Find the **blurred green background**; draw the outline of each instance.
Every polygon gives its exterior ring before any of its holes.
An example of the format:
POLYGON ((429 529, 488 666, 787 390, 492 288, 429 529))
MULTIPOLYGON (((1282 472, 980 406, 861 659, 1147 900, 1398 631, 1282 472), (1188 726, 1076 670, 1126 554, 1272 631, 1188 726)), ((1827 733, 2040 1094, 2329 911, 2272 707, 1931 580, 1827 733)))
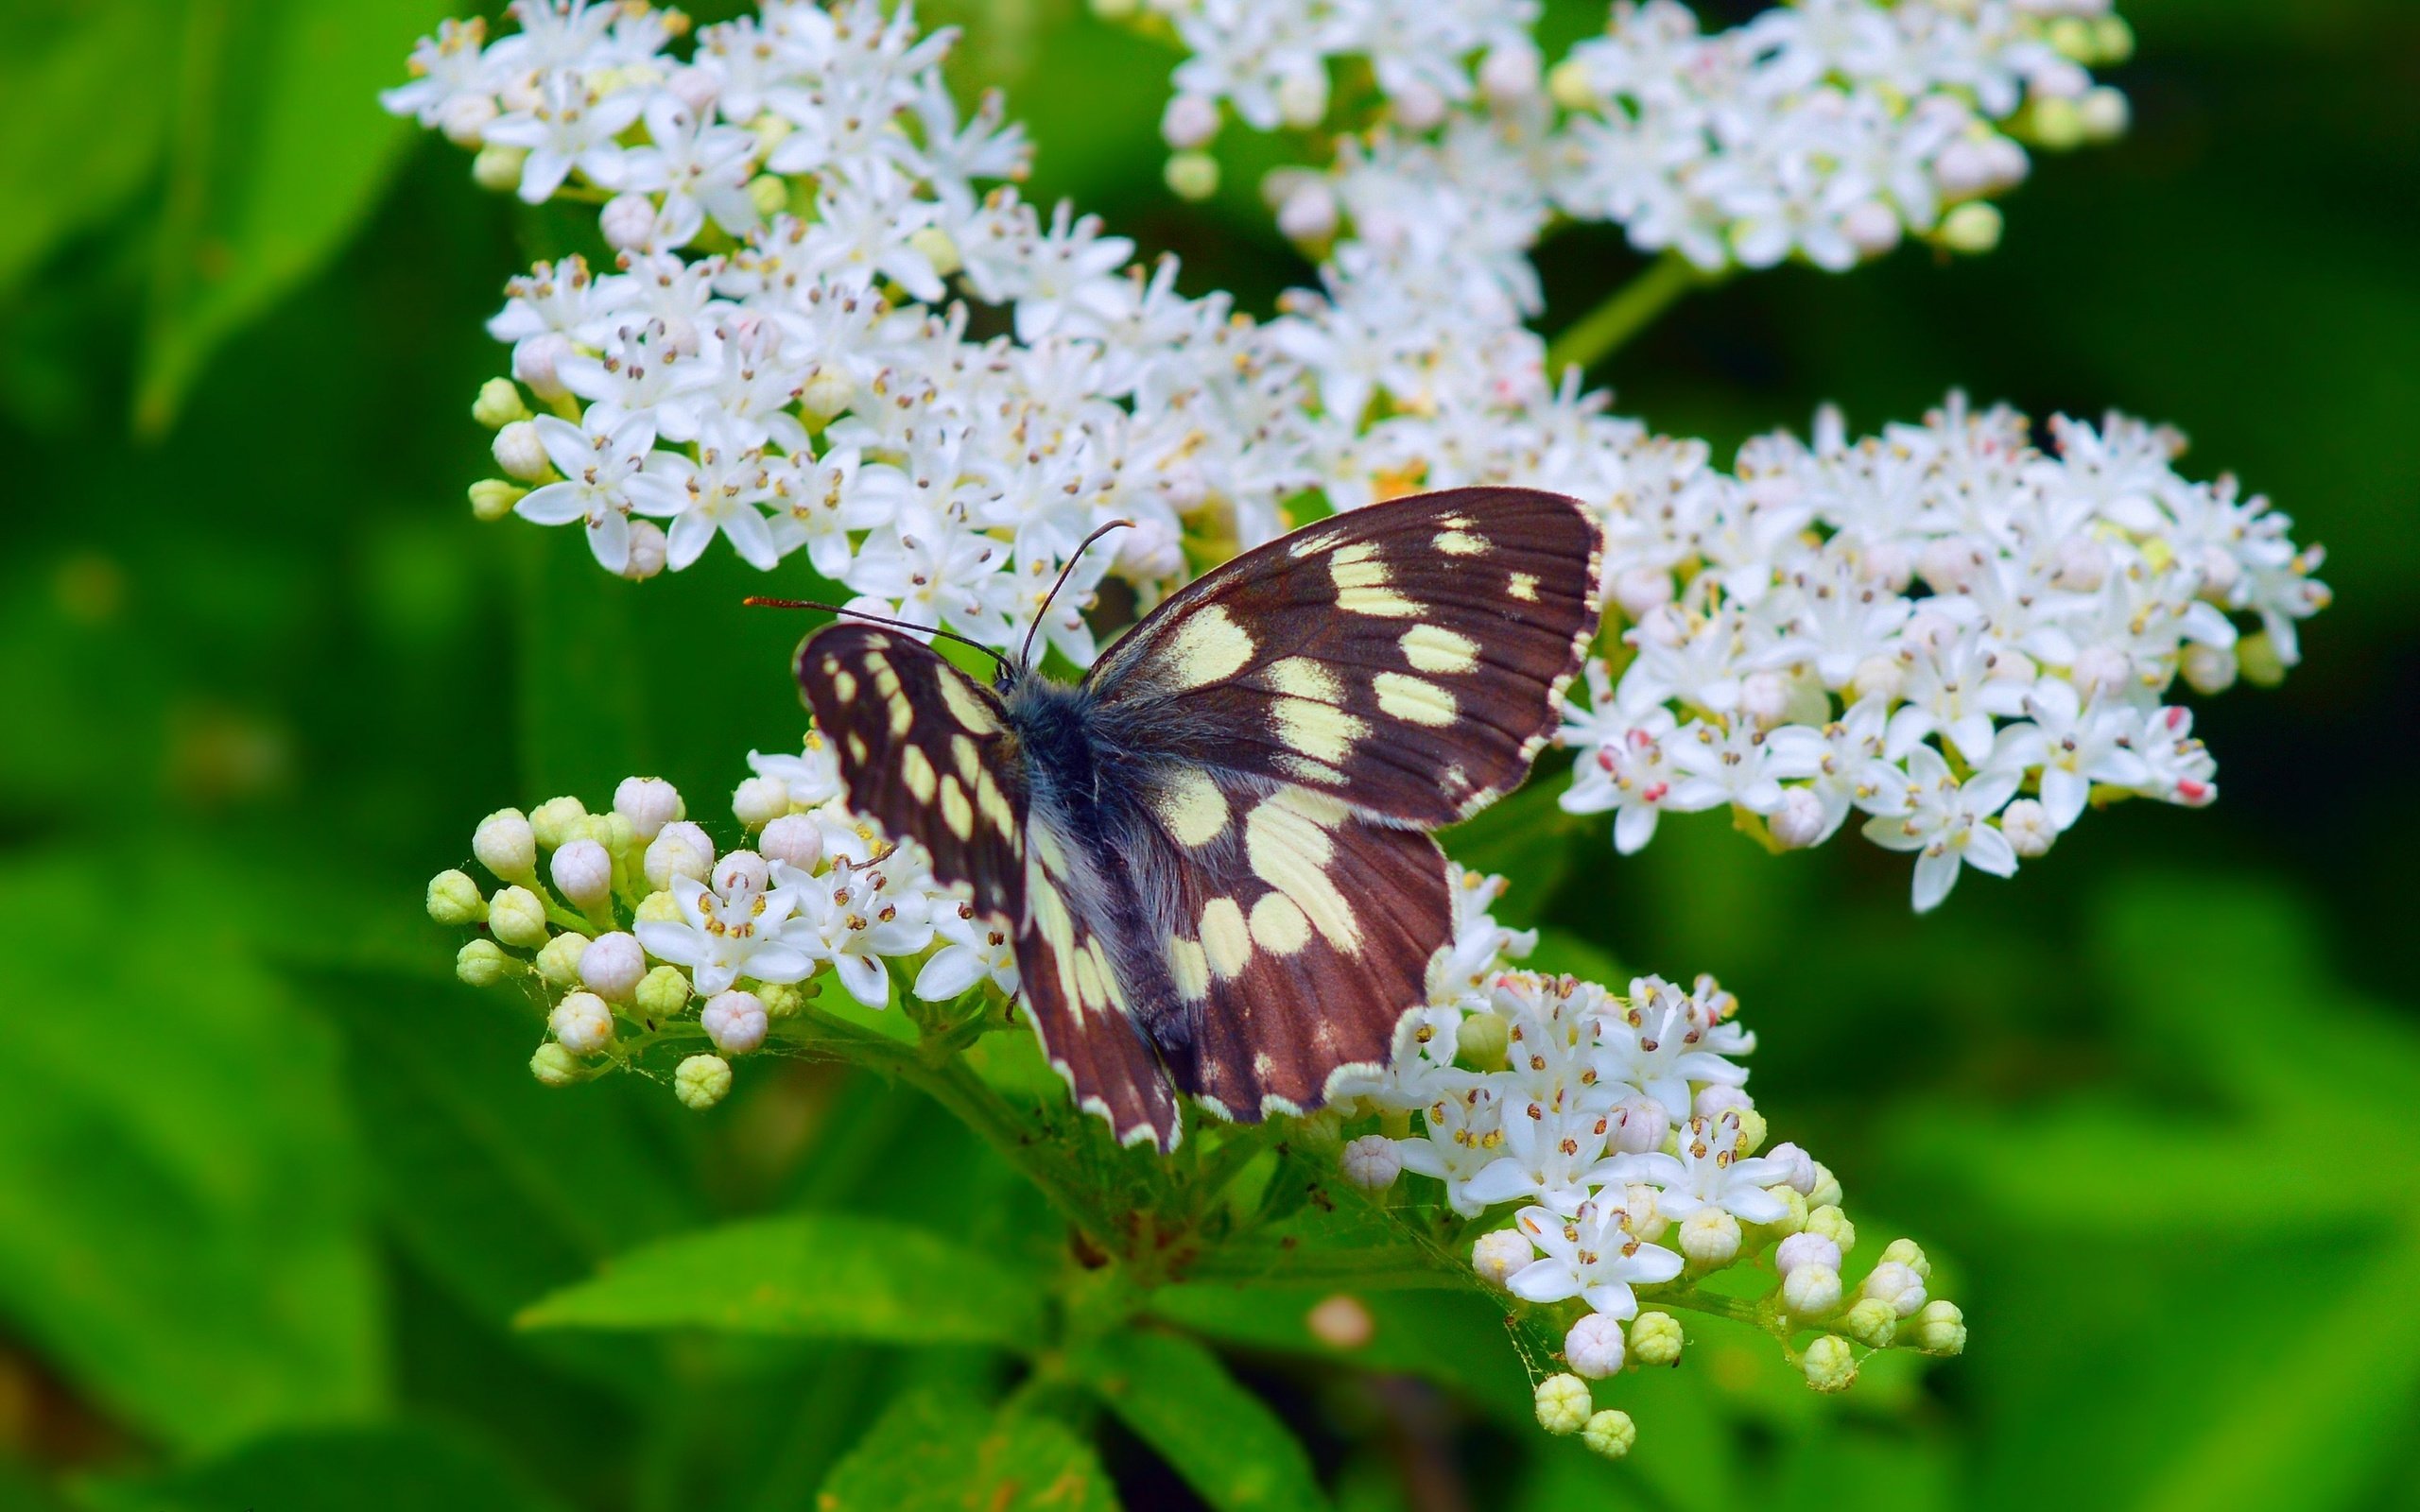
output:
MULTIPOLYGON (((982 1362, 872 1349, 516 1334, 513 1311, 633 1242, 735 1213, 822 1207, 914 1217, 961 1235, 1002 1220, 1009 1177, 916 1096, 808 1066, 743 1067, 738 1095, 702 1119, 636 1080, 547 1094, 523 1070, 537 1023, 456 988, 420 894, 485 811, 655 770, 716 812, 752 747, 788 748, 802 719, 785 667, 796 625, 735 607, 763 582, 725 554, 643 588, 602 577, 574 534, 475 524, 461 490, 490 468, 468 404, 503 357, 478 324, 551 228, 468 183, 464 156, 375 112, 433 0, 59 0, 0 15, 0 433, 10 464, 0 584, 0 1503, 161 1507, 412 1505, 771 1508, 803 1505, 891 1388, 911 1376, 980 1377, 982 1362)), ((2238 472, 2326 545, 2338 605, 2307 628, 2308 663, 2279 691, 2238 690, 2201 708, 2223 798, 2200 814, 2135 803, 2092 818, 2011 884, 1972 877, 1936 917, 1909 915, 1905 861, 1852 841, 1774 861, 1705 815, 1618 862, 1598 830, 1551 844, 1512 902, 1646 971, 1719 973, 1762 1037, 1754 1088, 1774 1125, 1834 1166, 1867 1233, 1919 1236, 1973 1328, 1965 1358, 1821 1402, 1717 1335, 1640 1393, 1641 1452, 1624 1469, 1401 1387, 1272 1354, 1245 1366, 1300 1421, 1346 1504, 1406 1505, 1390 1453, 1469 1504, 1997 1506, 2372 1506, 2420 1503, 2420 1025, 2406 961, 2420 818, 2408 797, 2420 610, 2420 12, 2397 0, 2142 0, 2130 137, 2114 148, 2039 162, 1996 255, 1944 266, 1913 249, 1847 278, 1787 269, 1694 297, 1606 367, 1623 412, 1728 446, 1837 400, 1860 430, 1916 415, 1954 386, 2044 415, 2120 407, 2187 430, 2189 472, 2238 472), (1440 1448, 1388 1450, 1378 1420, 1420 1424, 1440 1448)), ((1042 146, 1032 197, 1070 196, 1257 311, 1307 272, 1239 187, 1207 207, 1166 195, 1154 126, 1172 56, 1056 0, 959 0, 960 84, 1001 84, 1042 146)), ((1543 252, 1555 326, 1638 266, 1615 235, 1569 232, 1543 252)), ((1183 1504, 1175 1483, 1130 1442, 1110 1458, 1132 1505, 1183 1504)), ((1559 4, 1550 35, 1591 24, 1559 4)))

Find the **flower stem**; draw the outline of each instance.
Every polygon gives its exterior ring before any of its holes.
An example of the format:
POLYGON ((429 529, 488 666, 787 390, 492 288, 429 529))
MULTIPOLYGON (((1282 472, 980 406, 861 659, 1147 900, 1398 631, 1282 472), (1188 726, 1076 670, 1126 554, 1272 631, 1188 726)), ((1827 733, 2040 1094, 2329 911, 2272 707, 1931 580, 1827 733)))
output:
POLYGON ((1565 329, 1549 343, 1545 365, 1549 382, 1557 382, 1565 368, 1576 366, 1585 372, 1612 354, 1689 290, 1713 283, 1720 276, 1703 272, 1677 252, 1668 250, 1647 268, 1565 329))

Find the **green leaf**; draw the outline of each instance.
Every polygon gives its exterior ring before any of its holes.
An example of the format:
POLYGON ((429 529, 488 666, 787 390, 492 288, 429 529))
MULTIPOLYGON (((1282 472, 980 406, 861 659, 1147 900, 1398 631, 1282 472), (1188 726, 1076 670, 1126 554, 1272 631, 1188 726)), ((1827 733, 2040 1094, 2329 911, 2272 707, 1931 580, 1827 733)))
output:
POLYGON ((379 1403, 384 1366, 379 1299, 357 1206, 358 1162, 338 1098, 335 1048, 320 1026, 242 948, 233 903, 274 898, 276 888, 163 846, 133 866, 118 851, 21 857, 0 868, 0 947, 40 988, 17 992, 7 1005, 8 1053, 0 1057, 0 1314, 110 1411, 180 1450, 210 1450, 264 1429, 362 1415, 379 1403))
POLYGON ((1467 821, 1449 829, 1438 837, 1447 855, 1462 866, 1486 873, 1505 875, 1513 883, 1492 910, 1507 927, 1523 928, 1535 923, 1547 903, 1571 872, 1582 822, 1559 808, 1558 798, 1566 783, 1559 773, 1535 774, 1521 788, 1467 821))
POLYGON ((64 239, 97 220, 133 194, 156 167, 164 145, 175 11, 167 0, 89 0, 81 5, 23 8, 0 25, 0 139, 10 146, 0 158, 0 201, 10 209, 0 220, 0 293, 8 292, 64 239))
POLYGON ((688 1327, 780 1337, 850 1338, 918 1344, 964 1343, 1028 1348, 1039 1335, 1042 1303, 1031 1283, 978 1254, 926 1231, 885 1220, 830 1212, 735 1224, 652 1245, 614 1260, 596 1279, 558 1291, 522 1312, 523 1327, 645 1330, 688 1327))
POLYGON ((451 9, 441 0, 354 0, 337 7, 304 0, 186 0, 174 43, 176 62, 168 168, 134 400, 136 426, 153 437, 164 432, 213 349, 316 269, 366 216, 415 127, 386 115, 374 98, 378 88, 401 81, 410 43, 451 9))
POLYGON ((1097 1341, 1071 1357, 1070 1368, 1123 1423, 1172 1467, 1218 1512, 1315 1509, 1326 1506, 1304 1447, 1269 1406, 1232 1377, 1215 1354, 1194 1340, 1157 1331, 1132 1330, 1097 1341))
POLYGON ((431 1507, 452 1512, 544 1512, 555 1504, 520 1483, 491 1452, 452 1434, 412 1425, 285 1435, 258 1440, 212 1462, 155 1479, 85 1482, 78 1498, 95 1512, 419 1512, 431 1507))
POLYGON ((1057 1421, 1011 1412, 997 1413, 958 1393, 921 1389, 892 1403, 855 1450, 835 1468, 816 1501, 817 1512, 1107 1512, 1116 1506, 1115 1493, 1090 1448, 1057 1421))

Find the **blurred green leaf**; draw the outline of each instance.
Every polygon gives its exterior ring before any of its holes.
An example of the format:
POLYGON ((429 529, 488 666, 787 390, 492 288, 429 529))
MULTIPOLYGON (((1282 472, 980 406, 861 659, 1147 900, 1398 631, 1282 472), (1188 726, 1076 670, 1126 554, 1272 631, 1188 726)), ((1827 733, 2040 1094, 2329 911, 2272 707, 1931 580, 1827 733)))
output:
POLYGON ((1256 1512, 1260 1509, 1315 1510, 1326 1505, 1303 1445, 1264 1401, 1236 1382, 1212 1351, 1191 1339, 1157 1331, 1131 1329, 1095 1341, 1070 1358, 1070 1368, 1132 1431, 1172 1467, 1217 1512, 1256 1512))
POLYGON ((595 1279, 554 1293, 521 1313, 522 1327, 641 1330, 688 1327, 786 1337, 847 1338, 912 1343, 968 1343, 1027 1348, 1040 1333, 1040 1297, 1029 1281, 940 1236, 887 1220, 830 1212, 735 1224, 658 1243, 616 1258, 595 1279))
POLYGON ((78 1487, 79 1499, 95 1512, 544 1512, 555 1504, 520 1482, 492 1452, 456 1435, 420 1426, 403 1425, 274 1436, 252 1442, 218 1459, 164 1476, 141 1480, 90 1481, 78 1487))
POLYGON ((1558 773, 1534 774, 1521 788, 1470 819, 1444 832, 1439 838, 1447 855, 1461 865, 1484 873, 1504 875, 1512 883, 1492 910, 1500 922, 1518 929, 1536 923, 1542 911, 1574 868, 1582 822, 1559 808, 1559 796, 1566 784, 1558 773))
POLYGON ((852 1452, 836 1467, 815 1502, 819 1512, 1104 1512, 1116 1506, 1115 1496, 1090 1448, 1058 1422, 1011 1412, 994 1413, 970 1397, 941 1390, 917 1390, 894 1402, 852 1452))
POLYGON ((81 4, 13 9, 0 24, 0 137, 9 147, 0 158, 0 201, 10 209, 0 220, 0 295, 6 295, 65 238, 103 216, 131 195, 155 169, 164 141, 176 9, 169 0, 84 0, 81 4))
POLYGON ((325 1033, 245 951, 237 926, 272 887, 164 847, 130 865, 122 854, 55 852, 0 864, 0 947, 40 977, 40 991, 17 993, 7 1005, 8 1054, 0 1057, 0 1311, 110 1409, 177 1448, 206 1450, 268 1428, 365 1415, 380 1402, 383 1361, 377 1292, 356 1210, 355 1150, 336 1093, 336 1058, 325 1033))
POLYGON ((378 89, 400 81, 410 43, 454 8, 440 0, 353 0, 339 7, 305 0, 185 0, 173 51, 177 61, 168 169, 134 401, 134 422, 147 435, 163 435, 214 348, 293 284, 315 271, 366 216, 414 127, 385 115, 374 98, 378 89))

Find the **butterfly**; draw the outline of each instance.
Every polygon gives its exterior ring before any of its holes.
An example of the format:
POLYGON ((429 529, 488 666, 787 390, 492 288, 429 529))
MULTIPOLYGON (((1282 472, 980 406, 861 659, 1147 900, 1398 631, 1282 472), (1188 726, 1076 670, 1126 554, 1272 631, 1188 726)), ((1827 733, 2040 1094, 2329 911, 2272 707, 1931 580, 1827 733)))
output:
POLYGON ((1598 629, 1601 531, 1579 501, 1536 490, 1469 488, 1402 499, 1329 517, 1233 558, 1171 594, 1069 685, 1005 658, 988 688, 912 636, 876 623, 835 622, 804 640, 794 667, 816 725, 837 753, 851 808, 927 850, 937 880, 970 887, 975 913, 1012 936, 1026 1014, 1080 1108, 1107 1119, 1120 1143, 1174 1148, 1181 1136, 1180 1091, 1216 1117, 1247 1122, 1320 1108, 1341 1076, 1383 1068, 1403 1015, 1426 1004, 1428 963, 1453 937, 1449 866, 1427 831, 1468 817, 1520 782, 1558 722, 1563 694, 1598 629))

